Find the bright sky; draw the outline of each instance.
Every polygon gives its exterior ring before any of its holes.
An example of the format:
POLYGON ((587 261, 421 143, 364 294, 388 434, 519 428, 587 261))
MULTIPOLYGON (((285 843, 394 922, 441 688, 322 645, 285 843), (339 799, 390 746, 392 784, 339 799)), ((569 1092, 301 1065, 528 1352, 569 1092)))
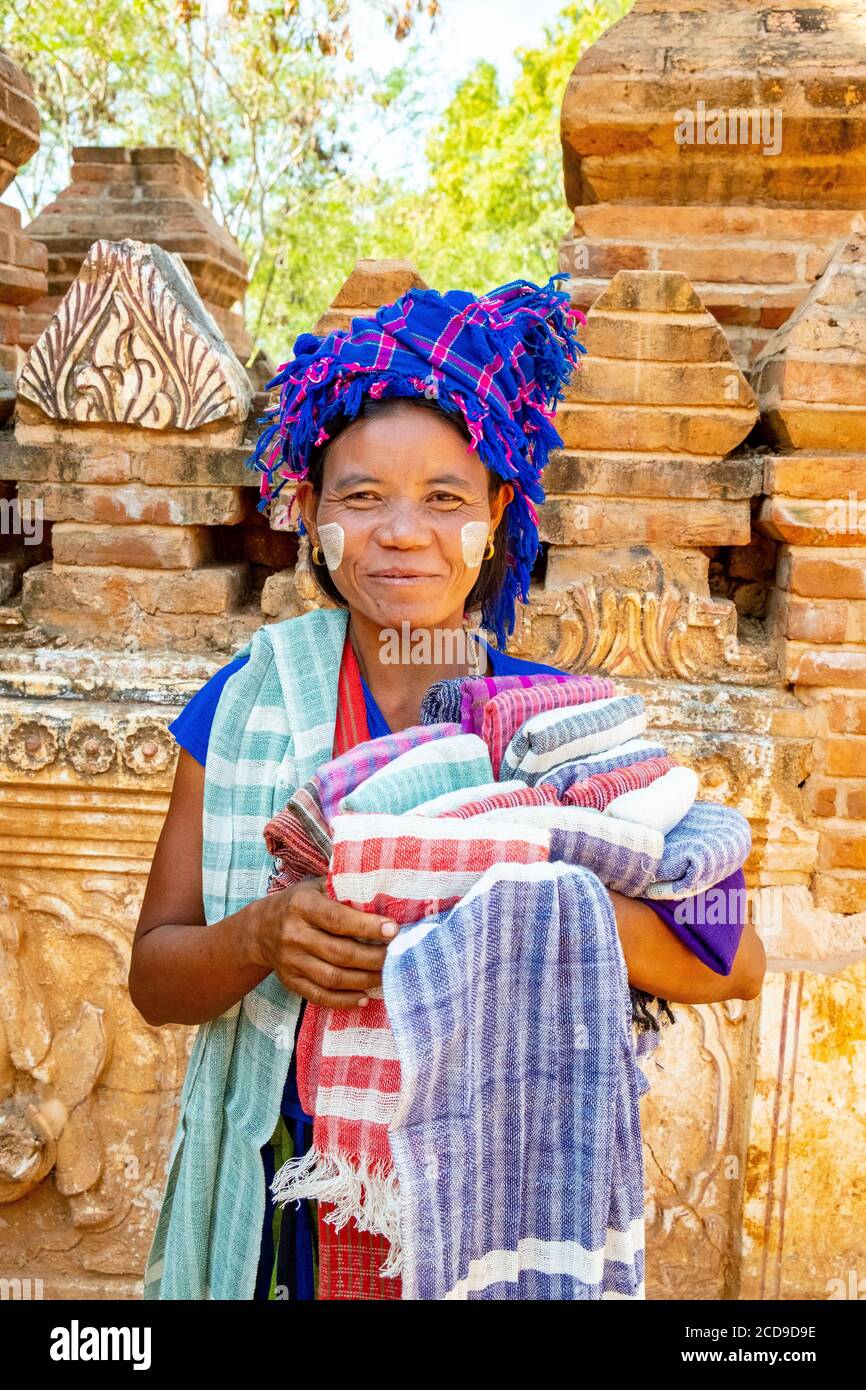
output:
MULTIPOLYGON (((566 0, 442 0, 435 31, 431 34, 427 17, 418 17, 412 36, 398 44, 368 0, 351 0, 356 65, 371 68, 382 75, 401 63, 407 45, 416 40, 422 46, 426 71, 421 97, 432 124, 445 107, 454 88, 479 59, 485 58, 497 66, 503 88, 511 83, 519 68, 513 57, 517 48, 541 46, 545 29, 565 6, 566 0)), ((369 151, 369 156, 384 175, 423 166, 421 140, 415 150, 398 139, 388 139, 369 151)), ((394 111, 387 114, 389 125, 395 121, 394 111)))
MULTIPOLYGON (((429 58, 432 83, 447 91, 482 57, 496 63, 506 82, 517 71, 512 55, 518 46, 533 46, 542 40, 544 24, 551 22, 564 7, 566 0, 441 0, 441 11, 432 34, 425 16, 417 17, 415 32, 429 58)), ((386 70, 399 60, 401 45, 396 43, 368 0, 351 0, 356 59, 386 70)))
MULTIPOLYGON (((380 78, 406 61, 408 48, 416 42, 422 50, 422 80, 413 91, 413 99, 425 115, 413 140, 400 127, 399 111, 394 108, 384 114, 376 110, 361 117, 360 128, 366 138, 357 142, 360 150, 353 164, 358 175, 371 166, 386 176, 399 174, 419 182, 423 179, 425 129, 432 125, 444 109, 455 87, 481 57, 496 64, 504 90, 519 70, 514 58, 516 48, 540 46, 544 39, 544 26, 553 22, 567 0, 441 0, 441 11, 432 34, 426 16, 418 16, 411 37, 398 44, 372 0, 350 0, 355 66, 363 71, 370 70, 380 78), (382 134, 383 122, 393 133, 382 134)), ((24 206, 13 183, 3 196, 26 216, 24 206)), ((225 12, 226 0, 204 0, 209 10, 218 15, 225 12)), ((347 123, 346 138, 352 139, 351 123, 347 123)))

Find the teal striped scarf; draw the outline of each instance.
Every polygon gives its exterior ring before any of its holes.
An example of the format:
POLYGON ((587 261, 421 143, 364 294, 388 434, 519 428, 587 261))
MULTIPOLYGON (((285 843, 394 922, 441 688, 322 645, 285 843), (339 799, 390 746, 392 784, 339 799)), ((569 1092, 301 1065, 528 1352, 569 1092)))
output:
MULTIPOLYGON (((168 1163, 168 1177, 144 1278, 144 1299, 253 1299, 266 1201, 265 1179, 260 1151, 276 1127, 301 1003, 273 973, 224 1014, 200 1026, 193 1045, 181 1093, 178 1121, 168 1163)), ((348 618, 344 609, 318 611, 260 628, 238 655, 249 655, 249 661, 226 681, 218 703, 207 752, 203 816, 203 895, 206 923, 212 925, 266 894, 273 863, 265 848, 262 828, 331 754, 336 720, 338 677, 348 618)))

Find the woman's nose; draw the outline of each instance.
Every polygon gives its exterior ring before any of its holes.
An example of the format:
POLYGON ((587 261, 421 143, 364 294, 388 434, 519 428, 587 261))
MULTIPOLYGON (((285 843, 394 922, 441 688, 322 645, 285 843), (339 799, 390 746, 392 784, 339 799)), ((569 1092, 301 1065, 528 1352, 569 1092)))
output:
POLYGON ((376 539, 381 545, 402 547, 415 546, 423 546, 430 543, 432 531, 429 521, 421 509, 411 504, 400 504, 389 508, 387 517, 383 519, 376 532, 376 539))

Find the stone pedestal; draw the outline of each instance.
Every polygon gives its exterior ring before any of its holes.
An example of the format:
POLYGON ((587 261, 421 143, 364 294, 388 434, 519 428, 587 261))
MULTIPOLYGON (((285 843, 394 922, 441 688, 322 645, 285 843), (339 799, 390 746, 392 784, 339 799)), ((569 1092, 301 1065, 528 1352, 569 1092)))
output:
POLYGON ((248 604, 248 565, 223 563, 218 554, 220 532, 247 521, 253 508, 253 475, 243 467, 245 426, 252 393, 245 373, 205 308, 179 255, 140 242, 96 242, 49 325, 31 349, 20 375, 15 452, 7 457, 22 500, 40 506, 52 526, 53 559, 28 570, 21 601, 24 621, 47 636, 112 648, 230 651, 260 621, 257 603, 248 604))

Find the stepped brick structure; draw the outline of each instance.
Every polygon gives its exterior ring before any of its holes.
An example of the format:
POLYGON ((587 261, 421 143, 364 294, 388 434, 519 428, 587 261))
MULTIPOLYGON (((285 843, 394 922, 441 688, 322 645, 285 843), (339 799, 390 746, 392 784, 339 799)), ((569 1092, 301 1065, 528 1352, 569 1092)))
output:
MULTIPOLYGON (((564 95, 563 134, 567 197, 576 225, 561 248, 589 350, 556 417, 565 445, 551 460, 542 515, 544 554, 510 649, 571 669, 607 671, 646 700, 651 727, 701 776, 701 796, 738 806, 752 823, 748 908, 765 941, 770 969, 758 1000, 675 1008, 642 1102, 647 1181, 648 1298, 856 1298, 866 1222, 861 1166, 866 1082, 866 595, 864 313, 863 3, 828 1, 818 9, 698 0, 640 0, 580 61, 564 95), (722 139, 712 107, 783 111, 782 144, 722 139)), ((178 218, 200 201, 193 175, 176 152, 78 151, 72 186, 43 218, 52 282, 17 372, 16 418, 0 431, 0 478, 8 496, 44 509, 44 538, 6 572, 0 623, 0 1277, 40 1279, 43 1296, 138 1297, 193 1030, 145 1025, 125 991, 129 945, 177 761, 167 726, 188 698, 259 626, 321 604, 284 497, 268 519, 256 511, 258 477, 244 468, 267 398, 252 394, 226 323, 233 281, 206 236, 202 256, 191 224, 160 225, 167 189, 180 188, 178 218), (83 220, 61 230, 78 197, 83 220)), ((342 327, 423 281, 409 262, 359 261, 314 330, 342 327)), ((16 276, 0 255, 0 304, 19 304, 16 276)))
POLYGON ((77 275, 92 244, 101 239, 116 241, 131 238, 153 243, 181 255, 206 306, 242 363, 250 356, 251 343, 243 322, 242 307, 247 285, 247 265, 234 240, 204 204, 205 175, 196 162, 180 150, 168 147, 74 147, 71 184, 26 227, 29 236, 45 244, 48 252, 48 285, 46 294, 32 305, 23 324, 22 339, 28 347, 41 333, 77 275))
POLYGON ((821 272, 831 251, 866 204, 866 119, 862 102, 851 96, 862 88, 861 0, 831 0, 819 7, 771 6, 760 0, 731 5, 724 0, 636 0, 633 9, 584 55, 571 77, 563 104, 562 121, 566 199, 574 211, 574 229, 562 247, 561 266, 575 275, 575 303, 586 309, 617 269, 679 270, 688 276, 705 306, 725 324, 736 357, 745 366, 801 300, 821 272))
POLYGON ((563 419, 582 390, 593 406, 566 425, 568 448, 588 458, 554 528, 542 604, 527 615, 525 644, 535 651, 551 642, 582 663, 682 678, 635 682, 673 746, 701 772, 703 796, 720 794, 751 817, 754 846, 746 877, 771 966, 760 1001, 742 1008, 700 1009, 700 1054, 668 1049, 645 1110, 651 1142, 650 1297, 846 1298, 848 1272, 862 1261, 863 1202, 854 1159, 864 1120, 866 1020, 857 1005, 866 975, 865 725, 858 702, 866 681, 860 603, 866 595, 866 543, 859 527, 866 460, 863 435, 864 114, 864 5, 836 0, 817 9, 677 0, 640 0, 578 61, 563 101, 562 126, 566 194, 575 222, 560 251, 576 306, 589 310, 586 342, 601 359, 575 382, 563 419), (664 339, 649 289, 679 271, 720 326, 756 397, 761 421, 727 443, 724 467, 742 490, 726 496, 729 519, 738 498, 752 498, 740 532, 699 530, 700 507, 723 475, 682 444, 682 430, 700 438, 708 410, 700 374, 684 372, 670 302, 664 339), (572 521, 600 511, 606 528, 622 525, 623 544, 614 568, 572 521), (697 638, 683 615, 706 610, 736 612, 685 666, 697 638), (646 286, 641 311, 595 326, 628 284, 646 286), (675 640, 656 641, 664 589, 682 590, 675 640), (698 1087, 702 1122, 676 1124, 677 1097, 698 1087), (627 519, 640 494, 656 499, 645 517, 637 512, 628 546, 627 519), (619 424, 606 439, 595 436, 593 410, 619 424), (635 450, 630 411, 639 421, 644 451, 635 450), (677 525, 678 496, 695 498, 677 525))
MULTIPOLYGON (((8 418, 14 406, 14 377, 23 360, 22 339, 24 307, 45 294, 47 287, 47 259, 44 247, 22 230, 20 213, 13 207, 0 203, 0 424, 8 418)), ((0 195, 12 183, 20 167, 27 163, 39 147, 40 122, 29 77, 0 49, 0 195)))
POLYGON ((859 233, 843 244, 806 300, 770 341, 755 365, 755 383, 760 397, 765 433, 775 451, 764 458, 764 499, 757 525, 780 545, 778 580, 772 617, 782 643, 785 676, 803 700, 814 705, 821 718, 821 738, 807 789, 819 836, 814 881, 817 904, 840 912, 866 912, 866 710, 866 501, 862 493, 866 463, 866 236, 859 233))

